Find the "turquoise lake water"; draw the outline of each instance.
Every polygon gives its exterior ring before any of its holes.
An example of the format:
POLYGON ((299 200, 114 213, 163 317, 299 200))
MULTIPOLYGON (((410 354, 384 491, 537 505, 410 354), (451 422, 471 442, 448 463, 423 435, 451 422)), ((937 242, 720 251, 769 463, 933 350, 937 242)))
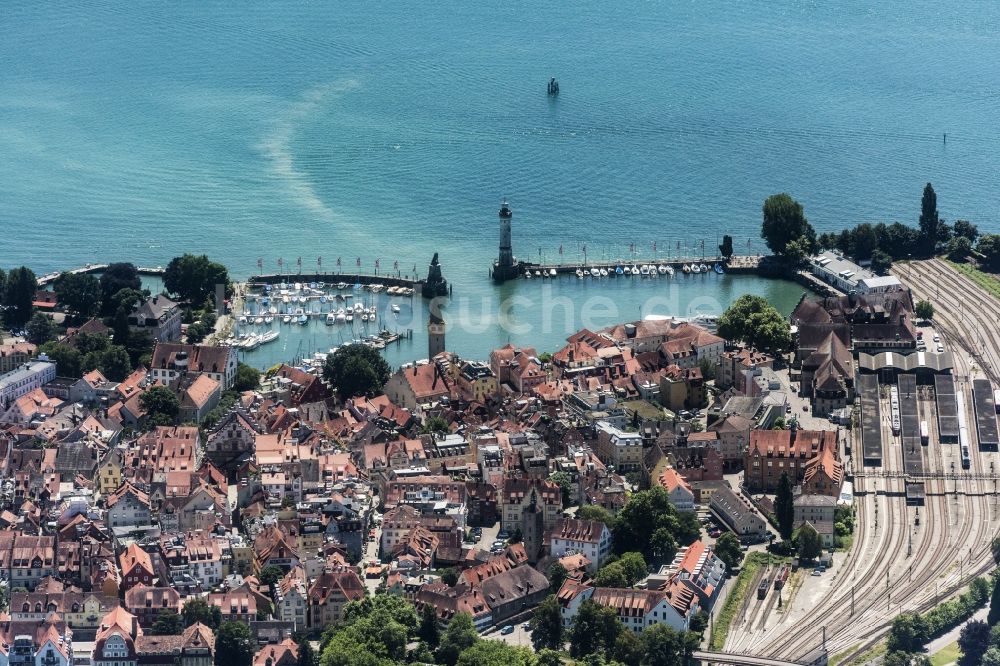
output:
MULTIPOLYGON (((923 183, 934 182, 942 217, 971 219, 984 230, 999 231, 1000 5, 992 3, 729 2, 532 3, 516 1, 468 3, 53 3, 5 2, 0 14, 0 266, 28 264, 40 272, 92 262, 126 259, 155 266, 184 251, 208 252, 242 278, 283 258, 287 266, 343 263, 424 268, 436 250, 456 293, 448 318, 460 321, 457 298, 467 299, 471 316, 449 336, 449 348, 477 356, 508 340, 552 350, 566 335, 559 325, 544 328, 543 305, 516 302, 512 311, 533 329, 522 333, 497 324, 501 298, 541 298, 541 284, 515 283, 496 290, 487 280, 487 266, 496 253, 498 203, 506 196, 514 209, 515 252, 523 257, 563 258, 621 256, 633 242, 642 250, 714 247, 721 233, 733 234, 738 249, 762 250, 758 233, 761 201, 776 190, 792 192, 820 232, 863 221, 916 221, 923 183), (544 94, 550 75, 562 84, 557 99, 544 94)), ((551 296, 570 298, 577 322, 591 297, 607 297, 623 319, 645 313, 722 307, 741 292, 760 292, 788 311, 802 292, 795 285, 715 275, 666 283, 557 280, 551 296)), ((323 349, 337 343, 323 326, 311 325, 252 355, 260 365, 300 347, 323 349)), ((393 363, 427 355, 420 335, 388 353, 393 363)), ((423 328, 416 318, 399 327, 423 328)))

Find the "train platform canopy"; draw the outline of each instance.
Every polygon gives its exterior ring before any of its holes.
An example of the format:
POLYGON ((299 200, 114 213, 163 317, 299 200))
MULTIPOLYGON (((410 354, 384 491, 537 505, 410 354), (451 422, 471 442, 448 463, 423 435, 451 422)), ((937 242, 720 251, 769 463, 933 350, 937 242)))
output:
POLYGON ((858 367, 861 372, 872 373, 899 373, 916 374, 922 376, 941 374, 950 374, 954 366, 953 356, 950 351, 939 353, 918 351, 906 354, 888 351, 872 355, 862 352, 858 354, 858 367))
POLYGON ((856 383, 857 390, 861 401, 861 429, 863 456, 863 463, 868 466, 882 466, 882 440, 878 378, 873 375, 858 375, 856 383))
POLYGON ((1000 435, 997 424, 996 407, 992 384, 988 379, 975 379, 973 383, 973 394, 979 450, 997 451, 1000 447, 1000 435))
POLYGON ((938 435, 941 443, 954 443, 958 441, 959 429, 958 407, 956 398, 954 378, 949 375, 937 375, 935 379, 936 404, 938 419, 938 435))
POLYGON ((908 505, 924 505, 926 493, 924 483, 922 482, 907 482, 905 487, 906 497, 906 501, 908 505))

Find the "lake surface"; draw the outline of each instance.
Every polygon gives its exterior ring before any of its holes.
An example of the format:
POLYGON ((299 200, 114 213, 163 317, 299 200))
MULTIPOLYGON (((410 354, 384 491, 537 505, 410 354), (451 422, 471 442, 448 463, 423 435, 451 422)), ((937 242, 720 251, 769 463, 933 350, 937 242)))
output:
MULTIPOLYGON (((552 350, 565 333, 543 331, 543 305, 515 303, 512 311, 534 329, 522 334, 496 323, 501 299, 541 297, 541 284, 521 282, 495 289, 486 276, 497 250, 497 205, 505 196, 512 204, 515 253, 525 258, 566 259, 626 256, 631 243, 645 253, 712 251, 722 233, 733 234, 738 251, 762 251, 758 232, 762 199, 779 190, 794 194, 819 232, 863 221, 917 221, 923 183, 934 182, 942 217, 970 219, 985 230, 1000 231, 998 108, 1000 97, 1000 4, 936 3, 693 2, 463 3, 113 3, 96 0, 69 4, 5 2, 0 16, 0 266, 28 264, 40 272, 118 258, 156 266, 185 251, 207 252, 241 278, 255 272, 258 258, 272 272, 282 257, 285 267, 364 263, 423 270, 436 250, 456 294, 448 318, 460 321, 458 298, 482 314, 449 334, 449 348, 476 356, 508 340, 552 350), (550 75, 562 84, 558 98, 544 94, 550 75)), ((669 306, 648 304, 668 289, 663 282, 606 283, 563 279, 550 283, 552 297, 568 297, 580 322, 585 301, 608 297, 625 319, 668 308, 677 315, 708 300, 723 308, 739 292, 760 292, 788 311, 802 292, 796 285, 713 275, 677 281, 669 306)), ((297 346, 296 335, 329 348, 323 329, 291 334, 259 351, 261 364, 297 346)), ((422 337, 389 354, 394 362, 427 355, 422 337)), ((417 320, 399 326, 423 329, 417 320)))

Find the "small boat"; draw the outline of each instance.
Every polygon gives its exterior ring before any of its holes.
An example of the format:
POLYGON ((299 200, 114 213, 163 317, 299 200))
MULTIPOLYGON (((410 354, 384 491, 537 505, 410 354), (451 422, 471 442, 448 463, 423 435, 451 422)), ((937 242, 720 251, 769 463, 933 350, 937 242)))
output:
POLYGON ((400 306, 396 304, 392 304, 391 307, 391 311, 396 314, 400 313, 400 306))
POLYGON ((615 274, 618 275, 623 275, 624 271, 623 267, 621 266, 617 266, 614 270, 615 274))
POLYGON ((551 96, 552 95, 559 95, 559 83, 553 76, 548 83, 547 88, 547 94, 551 96))
POLYGON ((606 268, 601 268, 599 272, 600 272, 601 277, 606 277, 610 274, 606 268))
POLYGON ((264 321, 262 316, 257 316, 254 320, 254 324, 257 325, 261 325, 265 322, 264 321))
POLYGON ((701 263, 699 267, 700 268, 700 272, 705 273, 709 272, 709 268, 705 263, 701 263))
POLYGON ((287 324, 291 323, 291 316, 286 314, 283 318, 282 321, 283 323, 287 324))
POLYGON ((295 282, 293 286, 294 291, 298 292, 302 290, 302 284, 298 282, 295 282))
POLYGON ((532 275, 530 270, 526 270, 525 274, 525 278, 527 279, 531 279, 532 275))
POLYGON ((347 288, 348 287, 347 283, 343 282, 339 282, 338 284, 337 282, 336 288, 339 290, 343 290, 347 288))
POLYGON ((640 275, 641 273, 640 269, 635 265, 634 264, 631 268, 631 272, 633 276, 640 275))
POLYGON ((537 270, 535 272, 535 277, 542 277, 542 275, 541 271, 537 270))
POLYGON ((269 314, 265 316, 264 316, 263 320, 264 324, 271 324, 273 321, 273 316, 269 314))
POLYGON ((682 271, 686 274, 691 272, 692 268, 688 264, 684 264, 682 267, 682 271))
POLYGON ((722 274, 725 272, 720 263, 715 263, 713 268, 714 272, 718 274, 722 274))
POLYGON ((279 331, 275 330, 270 330, 261 335, 259 339, 259 344, 265 344, 271 342, 279 337, 279 331))
POLYGON ((338 319, 339 319, 344 316, 344 321, 351 323, 353 322, 354 316, 352 311, 348 311, 345 315, 341 315, 338 314, 338 319))
POLYGON ((657 268, 658 272, 662 275, 668 274, 667 273, 667 268, 666 266, 661 264, 657 268))
POLYGON ((304 314, 299 315, 298 320, 299 325, 304 324, 308 323, 308 318, 306 314, 302 313, 304 314))
POLYGON ((327 301, 327 297, 324 293, 323 295, 321 295, 319 299, 320 303, 326 303, 327 301))
POLYGON ((355 313, 360 313, 364 311, 364 306, 359 302, 358 302, 354 304, 353 309, 355 313))
POLYGON ((578 268, 575 272, 578 278, 582 278, 584 277, 584 273, 582 269, 578 268))
POLYGON ((333 325, 336 321, 336 317, 335 313, 331 312, 326 315, 325 320, 326 324, 329 325, 333 325))
POLYGON ((550 277, 555 277, 557 276, 557 272, 555 268, 551 268, 549 272, 550 277))
POLYGON ((700 266, 696 263, 692 263, 691 266, 691 272, 695 274, 697 274, 701 272, 700 266))
POLYGON ((600 272, 598 268, 594 267, 590 269, 590 272, 591 276, 595 277, 599 277, 600 276, 600 272))
POLYGON ((247 324, 248 320, 246 316, 241 315, 238 320, 238 323, 243 324, 247 324))
POLYGON ((268 310, 269 314, 274 315, 278 314, 278 308, 272 305, 268 310))

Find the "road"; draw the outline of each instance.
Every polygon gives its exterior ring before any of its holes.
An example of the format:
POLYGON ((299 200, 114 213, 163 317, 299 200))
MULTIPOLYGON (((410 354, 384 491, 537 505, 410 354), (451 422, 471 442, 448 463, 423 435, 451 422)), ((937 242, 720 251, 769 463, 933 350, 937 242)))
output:
MULTIPOLYGON (((818 577, 801 576, 802 586, 789 591, 779 611, 772 592, 765 601, 749 600, 741 619, 735 620, 724 650, 795 660, 821 645, 824 627, 829 655, 857 656, 884 637, 893 617, 903 611, 924 610, 960 591, 971 579, 993 567, 989 544, 997 532, 998 506, 993 484, 988 478, 991 462, 1000 463, 996 453, 984 453, 972 442, 972 474, 982 475, 982 479, 969 478, 961 471, 957 445, 937 442, 935 402, 929 393, 917 400, 920 417, 932 427, 930 446, 923 449, 925 471, 939 476, 926 482, 926 505, 919 508, 920 526, 914 525, 918 509, 906 506, 905 497, 898 494, 903 488, 901 444, 888 423, 888 403, 883 400, 883 470, 862 469, 860 460, 848 461, 855 476, 857 515, 854 544, 849 553, 836 555, 834 569, 818 577)), ((970 379, 982 364, 1000 369, 1000 347, 995 321, 1000 305, 975 289, 942 262, 922 262, 911 271, 918 278, 942 287, 942 299, 935 302, 935 320, 945 341, 954 353, 956 385, 966 396, 966 419, 973 424, 970 379), (973 306, 963 306, 955 294, 967 294, 973 306)), ((931 292, 918 283, 913 286, 918 298, 931 292)))

